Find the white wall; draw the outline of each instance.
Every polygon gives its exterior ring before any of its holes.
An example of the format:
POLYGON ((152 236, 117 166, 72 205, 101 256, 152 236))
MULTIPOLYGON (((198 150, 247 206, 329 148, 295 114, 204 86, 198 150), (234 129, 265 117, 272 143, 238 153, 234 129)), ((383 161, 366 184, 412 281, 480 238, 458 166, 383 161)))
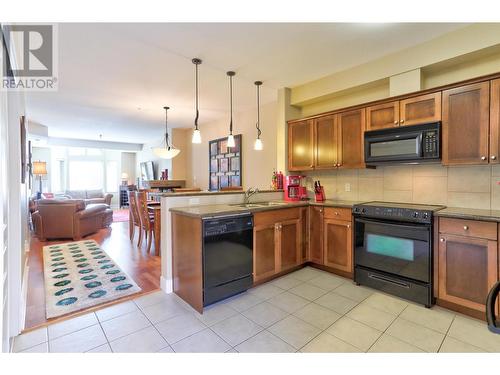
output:
POLYGON ((128 176, 128 183, 131 184, 135 184, 136 178, 136 153, 130 152, 122 152, 121 157, 121 171, 120 175, 121 177, 121 173, 126 173, 128 176))
MULTIPOLYGON (((50 176, 52 175, 52 169, 51 171, 52 166, 51 159, 51 149, 48 147, 38 147, 32 146, 32 161, 46 161, 47 175, 42 177, 42 192, 52 192, 51 184, 51 180, 50 176)), ((34 194, 39 191, 39 180, 37 176, 33 176, 33 186, 32 190, 34 194)))

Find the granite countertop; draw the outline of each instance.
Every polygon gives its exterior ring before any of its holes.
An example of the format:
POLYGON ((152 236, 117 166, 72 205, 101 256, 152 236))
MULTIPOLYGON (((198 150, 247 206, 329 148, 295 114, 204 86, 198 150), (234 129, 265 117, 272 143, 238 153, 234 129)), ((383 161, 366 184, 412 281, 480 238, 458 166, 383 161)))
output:
POLYGON ((474 209, 469 208, 453 207, 448 207, 434 213, 435 216, 473 220, 500 222, 500 210, 474 209))
MULTIPOLYGON (((206 191, 186 192, 153 192, 147 193, 152 196, 165 197, 172 197, 193 196, 200 196, 217 195, 240 194, 244 194, 245 192, 244 190, 222 191, 208 191, 204 190, 206 191)), ((260 193, 266 193, 283 192, 283 190, 260 190, 260 193)))
MULTIPOLYGON (((169 209, 171 212, 193 217, 205 218, 215 216, 224 215, 239 214, 247 212, 252 213, 272 210, 306 206, 313 205, 318 206, 345 207, 350 208, 359 202, 336 200, 326 200, 325 202, 303 201, 290 202, 282 200, 273 201, 275 204, 269 206, 253 207, 240 207, 236 205, 223 204, 191 206, 185 207, 177 207, 169 209)), ((252 202, 250 204, 257 204, 260 202, 252 202)))

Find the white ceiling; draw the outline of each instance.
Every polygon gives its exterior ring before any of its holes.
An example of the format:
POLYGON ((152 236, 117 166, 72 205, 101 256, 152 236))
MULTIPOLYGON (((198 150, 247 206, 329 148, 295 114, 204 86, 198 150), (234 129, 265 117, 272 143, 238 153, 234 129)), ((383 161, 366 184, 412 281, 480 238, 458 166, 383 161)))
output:
POLYGON ((190 58, 199 57, 204 60, 200 68, 200 125, 228 116, 228 85, 227 70, 235 70, 234 85, 234 108, 236 112, 255 108, 255 79, 264 81, 261 91, 262 103, 275 101, 277 88, 294 86, 354 66, 431 39, 464 26, 463 24, 362 24, 318 23, 314 24, 204 23, 130 24, 59 24, 59 91, 52 93, 28 93, 27 106, 29 119, 49 127, 49 136, 98 140, 101 133, 103 140, 125 142, 144 143, 161 137, 164 129, 163 105, 169 105, 169 127, 191 127, 194 119, 194 67, 190 58))

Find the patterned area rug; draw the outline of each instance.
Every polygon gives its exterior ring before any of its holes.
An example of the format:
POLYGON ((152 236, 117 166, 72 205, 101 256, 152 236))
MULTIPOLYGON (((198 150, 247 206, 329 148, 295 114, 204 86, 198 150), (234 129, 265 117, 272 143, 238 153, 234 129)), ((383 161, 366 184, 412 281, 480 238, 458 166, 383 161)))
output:
POLYGON ((51 318, 66 314, 136 293, 141 290, 133 280, 119 268, 111 258, 92 239, 83 241, 72 242, 55 245, 44 246, 43 250, 46 303, 46 312, 47 318, 51 318))

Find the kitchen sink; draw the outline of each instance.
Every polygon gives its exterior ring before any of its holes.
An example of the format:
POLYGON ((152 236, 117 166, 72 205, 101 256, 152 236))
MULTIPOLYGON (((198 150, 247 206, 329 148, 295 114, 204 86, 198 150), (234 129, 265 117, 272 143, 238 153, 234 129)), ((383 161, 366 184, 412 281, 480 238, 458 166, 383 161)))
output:
POLYGON ((246 203, 238 204, 234 204, 233 206, 241 207, 246 208, 260 208, 274 206, 280 206, 288 204, 284 202, 258 202, 256 203, 250 203, 244 204, 246 203))

